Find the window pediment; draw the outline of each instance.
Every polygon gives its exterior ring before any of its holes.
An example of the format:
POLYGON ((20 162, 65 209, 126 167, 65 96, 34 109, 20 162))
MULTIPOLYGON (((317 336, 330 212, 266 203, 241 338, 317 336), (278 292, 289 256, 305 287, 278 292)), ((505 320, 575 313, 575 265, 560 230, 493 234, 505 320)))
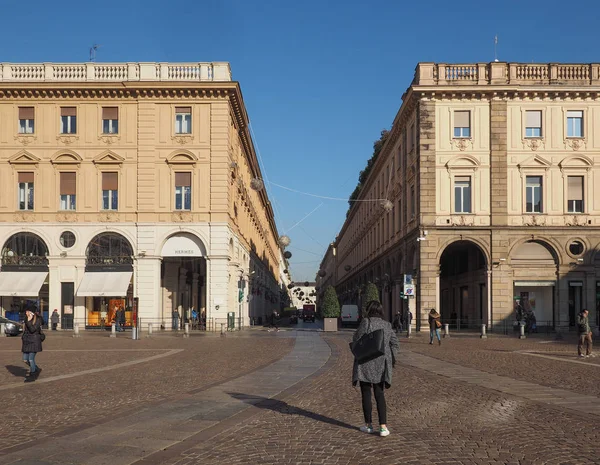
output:
POLYGON ((586 156, 581 154, 569 156, 559 162, 559 166, 561 169, 584 169, 588 170, 593 167, 594 163, 592 159, 586 156))
POLYGON ((22 150, 17 153, 8 159, 10 164, 35 164, 39 163, 40 159, 32 154, 25 150, 22 150))
POLYGON ((180 165, 184 164, 191 165, 195 164, 198 160, 198 158, 195 154, 190 151, 186 150, 179 150, 172 153, 167 157, 166 162, 171 165, 180 165))
POLYGON ((468 155, 463 155, 459 157, 453 158, 446 163, 446 168, 448 171, 453 170, 457 170, 464 169, 476 171, 480 167, 480 163, 478 159, 472 156, 468 155))
POLYGON ((98 156, 94 158, 93 162, 98 165, 99 164, 103 165, 112 164, 122 164, 125 160, 124 158, 110 150, 106 150, 98 155, 98 156))
POLYGON ((54 155, 51 160, 52 164, 80 164, 83 160, 81 156, 75 152, 71 150, 61 150, 54 155))
POLYGON ((538 155, 535 155, 525 160, 523 163, 518 164, 519 169, 530 168, 537 168, 537 169, 541 168, 546 170, 551 167, 551 162, 542 157, 538 155))

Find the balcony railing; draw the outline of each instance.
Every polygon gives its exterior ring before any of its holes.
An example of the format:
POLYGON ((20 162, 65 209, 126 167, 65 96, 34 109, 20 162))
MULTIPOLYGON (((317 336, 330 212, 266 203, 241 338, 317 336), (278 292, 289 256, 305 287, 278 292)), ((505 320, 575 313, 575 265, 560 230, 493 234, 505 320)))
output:
POLYGON ((101 63, 89 62, 85 63, 59 64, 55 63, 25 64, 0 63, 0 82, 112 82, 135 81, 181 81, 190 82, 213 81, 231 81, 231 75, 229 63, 224 62, 204 63, 101 63))
POLYGON ((511 85, 551 84, 570 85, 600 85, 600 63, 582 64, 534 64, 494 62, 490 63, 455 64, 435 63, 418 63, 413 85, 511 85))

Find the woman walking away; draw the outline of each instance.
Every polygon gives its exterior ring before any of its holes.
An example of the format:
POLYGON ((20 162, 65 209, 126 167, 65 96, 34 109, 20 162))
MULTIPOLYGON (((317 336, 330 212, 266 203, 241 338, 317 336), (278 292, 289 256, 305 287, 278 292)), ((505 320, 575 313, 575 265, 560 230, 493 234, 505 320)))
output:
POLYGON ((430 330, 430 344, 433 344, 434 333, 437 338, 439 346, 440 344, 441 346, 440 327, 441 329, 440 314, 436 310, 432 308, 429 314, 428 318, 430 330))
POLYGON ((42 320, 29 309, 26 312, 26 319, 24 325, 22 339, 22 344, 23 360, 25 364, 29 365, 30 371, 24 382, 33 382, 38 378, 41 368, 37 367, 35 361, 35 357, 37 353, 42 351, 42 320))
POLYGON ((383 320, 383 307, 378 301, 370 301, 366 308, 366 317, 361 322, 353 337, 353 342, 357 341, 364 335, 380 329, 383 329, 385 353, 375 359, 359 364, 355 358, 354 362, 352 382, 354 387, 358 382, 360 384, 365 425, 360 427, 360 431, 368 433, 375 432, 372 421, 372 406, 371 391, 373 391, 376 402, 379 422, 379 435, 383 437, 387 436, 391 433, 387 427, 387 411, 384 390, 391 386, 392 378, 392 369, 399 346, 398 339, 389 322, 383 320))

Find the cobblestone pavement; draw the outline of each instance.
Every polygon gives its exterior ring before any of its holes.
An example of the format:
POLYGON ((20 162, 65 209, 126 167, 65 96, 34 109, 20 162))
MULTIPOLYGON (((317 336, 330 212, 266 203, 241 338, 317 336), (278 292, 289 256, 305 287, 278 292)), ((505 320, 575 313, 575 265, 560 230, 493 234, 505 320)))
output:
MULTIPOLYGON (((516 396, 502 394, 490 389, 437 375, 426 370, 399 363, 394 371, 394 384, 386 394, 388 406, 388 424, 392 432, 391 436, 384 438, 362 434, 356 428, 362 420, 359 392, 350 386, 350 377, 352 360, 347 347, 348 335, 326 337, 335 355, 321 375, 292 395, 280 400, 266 401, 253 407, 258 413, 253 417, 238 423, 215 437, 173 457, 168 465, 185 465, 215 463, 240 464, 260 463, 267 464, 578 464, 598 463, 600 455, 600 417, 593 415, 583 414, 516 396)), ((402 344, 402 349, 429 349, 416 340, 402 344)), ((564 363, 554 361, 554 371, 564 363)), ((446 350, 449 343, 438 349, 446 350)))
POLYGON ((444 338, 441 346, 428 344, 428 336, 421 333, 415 337, 401 339, 405 347, 412 351, 464 366, 516 379, 569 390, 575 392, 600 397, 600 356, 581 359, 577 358, 577 341, 574 335, 569 335, 560 341, 554 341, 551 335, 546 336, 537 334, 520 341, 517 337, 497 337, 491 336, 484 340, 474 335, 444 338))
POLYGON ((40 379, 37 383, 24 384, 25 366, 21 361, 20 338, 0 338, 0 393, 3 407, 0 419, 0 451, 34 439, 40 439, 70 428, 83 428, 155 403, 179 398, 185 394, 241 375, 273 362, 290 351, 294 339, 239 335, 230 335, 226 338, 193 336, 188 339, 171 336, 162 336, 134 341, 123 334, 115 339, 99 334, 84 335, 76 339, 64 334, 48 334, 43 351, 35 358, 43 369, 40 379), (181 352, 148 362, 113 368, 117 365, 167 353, 175 348, 181 352), (107 371, 63 378, 91 368, 106 368, 107 371), (43 382, 56 377, 53 381, 43 382))

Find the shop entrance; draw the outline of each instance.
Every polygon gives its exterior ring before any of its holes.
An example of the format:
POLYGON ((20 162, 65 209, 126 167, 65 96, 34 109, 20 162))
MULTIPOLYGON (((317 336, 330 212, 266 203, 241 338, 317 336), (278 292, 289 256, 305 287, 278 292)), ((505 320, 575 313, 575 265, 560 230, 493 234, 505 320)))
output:
POLYGON ((440 299, 442 321, 448 321, 452 327, 461 328, 471 328, 480 327, 481 323, 485 323, 487 312, 487 290, 485 286, 487 278, 485 256, 477 245, 469 241, 459 241, 451 244, 444 251, 440 259, 440 293, 445 298, 440 299))

